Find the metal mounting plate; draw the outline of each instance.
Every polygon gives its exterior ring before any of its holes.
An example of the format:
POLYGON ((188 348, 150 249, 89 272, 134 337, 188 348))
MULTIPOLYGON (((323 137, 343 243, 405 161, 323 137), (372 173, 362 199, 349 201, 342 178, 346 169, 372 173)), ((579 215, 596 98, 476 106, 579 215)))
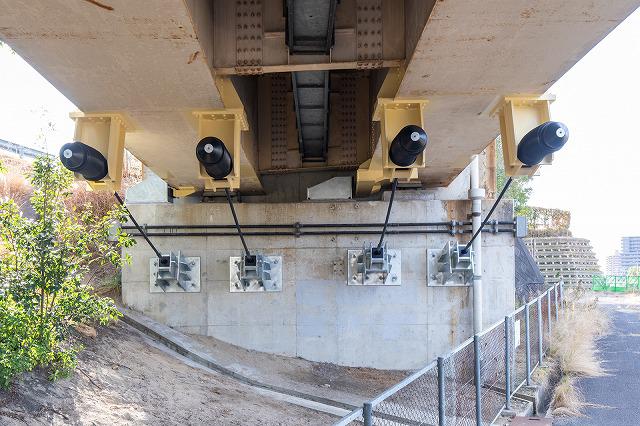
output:
POLYGON ((191 277, 191 282, 186 290, 177 284, 170 284, 163 290, 160 285, 156 285, 156 277, 158 273, 158 258, 154 257, 149 260, 150 270, 150 292, 153 293, 186 293, 184 292, 195 293, 200 292, 201 285, 200 262, 200 257, 184 257, 183 259, 189 264, 190 268, 189 274, 191 277))
POLYGON ((264 286, 260 285, 258 280, 252 280, 249 286, 243 288, 240 279, 240 274, 241 256, 233 256, 229 258, 230 274, 230 292, 238 292, 242 293, 249 292, 277 292, 282 291, 282 256, 262 256, 269 261, 271 269, 270 268, 271 282, 264 286))
POLYGON ((465 277, 461 274, 455 274, 452 278, 442 283, 436 278, 436 274, 438 274, 437 261, 442 252, 442 249, 427 249, 427 286, 434 287, 468 287, 472 286, 472 281, 465 282, 465 277))
POLYGON ((390 272, 385 283, 380 277, 381 274, 372 274, 362 282, 362 272, 358 272, 358 256, 363 253, 363 249, 353 249, 347 251, 347 263, 348 267, 347 274, 347 285, 360 286, 366 285, 381 286, 401 286, 401 250, 387 249, 391 257, 389 264, 390 264, 390 272))

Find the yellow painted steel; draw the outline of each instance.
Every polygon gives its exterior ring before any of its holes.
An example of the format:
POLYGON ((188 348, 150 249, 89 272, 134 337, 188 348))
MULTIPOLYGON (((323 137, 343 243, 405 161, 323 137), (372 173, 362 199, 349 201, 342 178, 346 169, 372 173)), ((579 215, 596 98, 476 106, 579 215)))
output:
POLYGON ((500 123, 501 140, 503 152, 505 172, 507 176, 527 175, 532 176, 538 169, 540 165, 550 165, 553 160, 553 154, 549 154, 539 165, 528 167, 518 160, 517 155, 518 144, 527 132, 541 124, 550 121, 550 104, 555 100, 555 96, 545 95, 512 95, 501 98, 491 112, 491 116, 498 115, 500 123))
POLYGON ((380 140, 375 149, 371 159, 362 164, 356 172, 356 194, 361 197, 380 190, 382 183, 397 178, 401 181, 410 181, 418 178, 418 169, 425 167, 426 163, 426 157, 424 152, 419 155, 414 163, 408 167, 397 167, 389 158, 389 146, 394 138, 402 128, 408 125, 416 125, 424 129, 424 109, 428 102, 424 99, 397 99, 393 97, 396 92, 403 74, 403 69, 395 69, 389 71, 378 94, 378 98, 374 110, 372 120, 380 122, 380 140))
POLYGON ((172 195, 177 198, 180 198, 188 196, 195 193, 198 190, 194 187, 190 186, 188 187, 184 187, 172 188, 172 195))
POLYGON ((224 179, 214 179, 207 174, 203 166, 199 163, 199 178, 204 181, 205 191, 215 191, 226 188, 233 190, 240 188, 240 170, 241 166, 240 162, 241 150, 241 132, 248 130, 248 122, 243 108, 225 108, 227 109, 200 111, 193 111, 194 115, 198 118, 198 140, 210 136, 216 137, 222 141, 231 154, 233 161, 233 171, 224 179))
MULTIPOLYGON (((225 108, 220 109, 193 111, 198 121, 198 140, 210 136, 216 137, 222 141, 232 156, 233 164, 233 171, 224 179, 214 179, 207 174, 203 166, 199 163, 199 177, 204 183, 204 191, 215 191, 226 188, 236 190, 240 188, 241 169, 246 169, 245 165, 241 164, 242 150, 241 140, 243 131, 249 130, 248 120, 241 100, 229 77, 216 77, 215 82, 225 108)), ((190 195, 195 192, 195 188, 189 187, 174 188, 174 196, 178 197, 190 195)))
POLYGON ((103 190, 116 191, 120 189, 123 166, 125 135, 126 131, 130 131, 134 128, 123 113, 92 113, 74 112, 69 115, 75 122, 74 140, 79 141, 96 149, 107 159, 108 173, 100 182, 87 182, 92 190, 103 190))

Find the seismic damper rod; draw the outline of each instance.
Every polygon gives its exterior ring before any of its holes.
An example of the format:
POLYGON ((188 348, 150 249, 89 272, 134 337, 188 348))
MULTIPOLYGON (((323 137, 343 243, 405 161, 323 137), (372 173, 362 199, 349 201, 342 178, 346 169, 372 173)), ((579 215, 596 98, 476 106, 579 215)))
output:
POLYGON ((240 238, 246 254, 246 256, 251 256, 249 250, 245 241, 243 233, 239 224, 233 204, 231 199, 230 192, 228 188, 224 188, 226 197, 231 210, 232 215, 234 220, 237 231, 240 238))
POLYGON ((385 234, 387 233, 387 228, 394 199, 394 196, 397 188, 398 180, 399 179, 395 178, 393 180, 391 193, 385 220, 383 228, 377 248, 380 249, 384 241, 385 234))
POLYGON ((491 208, 489 212, 480 226, 478 230, 477 230, 461 252, 462 254, 466 253, 469 248, 478 235, 479 235, 483 228, 489 220, 492 214, 503 197, 511 184, 513 180, 513 177, 509 177, 509 178, 505 184, 498 197, 495 201, 491 208))
POLYGON ((114 192, 114 195, 118 202, 124 209, 135 226, 159 259, 163 257, 162 256, 158 249, 155 247, 148 237, 145 231, 139 225, 130 211, 126 206, 121 198, 117 192, 114 192))

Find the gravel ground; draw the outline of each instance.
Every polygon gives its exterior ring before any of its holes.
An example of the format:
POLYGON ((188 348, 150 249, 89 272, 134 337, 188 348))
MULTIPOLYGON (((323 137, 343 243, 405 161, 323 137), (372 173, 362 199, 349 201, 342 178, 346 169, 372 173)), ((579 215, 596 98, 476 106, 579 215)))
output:
POLYGON ((127 325, 121 323, 111 328, 99 328, 97 338, 80 337, 86 349, 79 356, 78 368, 72 377, 54 382, 47 381, 44 370, 25 374, 7 391, 0 390, 0 425, 215 425, 330 425, 338 418, 260 395, 253 389, 224 376, 191 366, 160 348, 147 338, 127 325))

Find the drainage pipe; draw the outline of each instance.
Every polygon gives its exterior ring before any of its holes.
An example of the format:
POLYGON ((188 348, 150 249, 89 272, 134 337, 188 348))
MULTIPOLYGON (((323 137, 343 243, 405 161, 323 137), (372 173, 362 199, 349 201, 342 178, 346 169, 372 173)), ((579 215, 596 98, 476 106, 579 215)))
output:
POLYGON ((483 318, 482 287, 482 232, 480 232, 482 224, 482 201, 485 195, 484 189, 480 188, 479 165, 479 160, 477 155, 473 155, 471 160, 470 167, 470 178, 469 197, 472 202, 472 233, 477 236, 473 241, 472 247, 474 255, 473 300, 473 324, 474 334, 482 332, 483 318))

